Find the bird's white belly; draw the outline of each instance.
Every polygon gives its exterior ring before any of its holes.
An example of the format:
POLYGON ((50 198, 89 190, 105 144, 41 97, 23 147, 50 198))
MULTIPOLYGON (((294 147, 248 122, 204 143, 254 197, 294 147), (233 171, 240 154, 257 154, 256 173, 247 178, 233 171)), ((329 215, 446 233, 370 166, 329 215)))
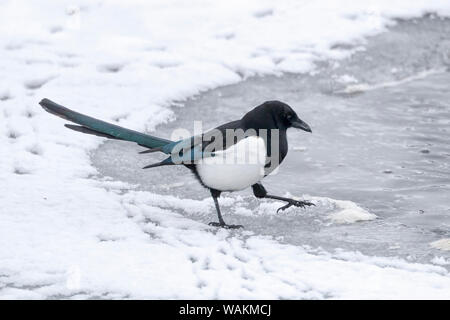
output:
POLYGON ((234 145, 223 151, 216 152, 216 156, 202 159, 197 164, 197 171, 202 181, 207 186, 222 191, 235 191, 244 189, 260 181, 264 176, 264 169, 266 158, 266 147, 263 139, 256 136, 250 136, 240 141, 234 145))

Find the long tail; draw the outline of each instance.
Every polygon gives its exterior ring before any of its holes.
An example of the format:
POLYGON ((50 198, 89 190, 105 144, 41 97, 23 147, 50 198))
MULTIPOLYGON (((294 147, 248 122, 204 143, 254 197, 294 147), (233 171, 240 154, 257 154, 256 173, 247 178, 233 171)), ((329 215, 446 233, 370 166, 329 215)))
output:
MULTIPOLYGON (((39 103, 46 111, 64 119, 68 120, 79 125, 66 124, 65 126, 70 129, 80 132, 107 138, 135 142, 141 146, 166 153, 170 153, 170 151, 162 147, 175 143, 173 141, 157 137, 121 127, 110 123, 87 116, 64 107, 46 98, 39 103)), ((161 165, 165 165, 169 163, 161 163, 161 165)))

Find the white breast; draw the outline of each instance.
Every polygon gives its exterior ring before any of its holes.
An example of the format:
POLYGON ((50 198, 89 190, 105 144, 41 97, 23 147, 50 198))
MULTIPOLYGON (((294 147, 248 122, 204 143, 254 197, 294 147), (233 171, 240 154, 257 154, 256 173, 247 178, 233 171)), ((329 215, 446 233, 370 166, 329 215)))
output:
POLYGON ((207 186, 222 191, 235 191, 244 189, 260 181, 264 176, 264 167, 266 159, 266 147, 263 139, 256 136, 250 136, 242 140, 225 150, 216 152, 216 156, 202 159, 197 164, 197 170, 202 182, 207 186))

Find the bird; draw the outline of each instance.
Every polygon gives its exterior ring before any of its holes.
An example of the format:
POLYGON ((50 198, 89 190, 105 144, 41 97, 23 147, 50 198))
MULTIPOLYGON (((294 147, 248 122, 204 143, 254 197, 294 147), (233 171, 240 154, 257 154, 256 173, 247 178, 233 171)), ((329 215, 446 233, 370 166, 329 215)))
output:
POLYGON ((157 163, 147 165, 143 169, 172 165, 182 165, 189 169, 203 186, 209 190, 213 199, 219 222, 209 222, 211 226, 233 229, 242 228, 242 225, 227 224, 223 219, 218 200, 222 192, 232 192, 252 188, 254 196, 259 199, 267 198, 287 202, 276 211, 282 211, 292 206, 304 208, 315 205, 311 201, 299 200, 269 194, 261 182, 262 179, 274 171, 285 158, 288 152, 287 129, 296 128, 312 134, 312 129, 305 121, 301 120, 295 111, 286 103, 276 100, 267 101, 255 107, 240 119, 226 123, 202 134, 178 141, 174 141, 135 131, 82 114, 67 108, 44 97, 39 103, 41 107, 48 112, 76 124, 65 124, 66 127, 75 131, 110 139, 134 142, 147 149, 140 154, 159 152, 169 155, 165 159, 157 163))

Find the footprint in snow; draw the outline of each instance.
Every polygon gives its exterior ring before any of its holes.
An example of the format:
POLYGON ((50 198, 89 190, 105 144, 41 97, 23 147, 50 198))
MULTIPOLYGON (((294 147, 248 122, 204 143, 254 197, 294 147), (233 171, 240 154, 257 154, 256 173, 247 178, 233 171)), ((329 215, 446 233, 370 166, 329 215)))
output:
POLYGON ((124 66, 124 64, 118 63, 110 63, 108 64, 103 64, 98 66, 97 69, 99 72, 108 73, 116 73, 122 70, 124 66))
POLYGON ((40 88, 54 78, 55 77, 46 77, 44 78, 36 79, 32 79, 25 82, 24 84, 25 88, 32 90, 35 90, 40 88))

